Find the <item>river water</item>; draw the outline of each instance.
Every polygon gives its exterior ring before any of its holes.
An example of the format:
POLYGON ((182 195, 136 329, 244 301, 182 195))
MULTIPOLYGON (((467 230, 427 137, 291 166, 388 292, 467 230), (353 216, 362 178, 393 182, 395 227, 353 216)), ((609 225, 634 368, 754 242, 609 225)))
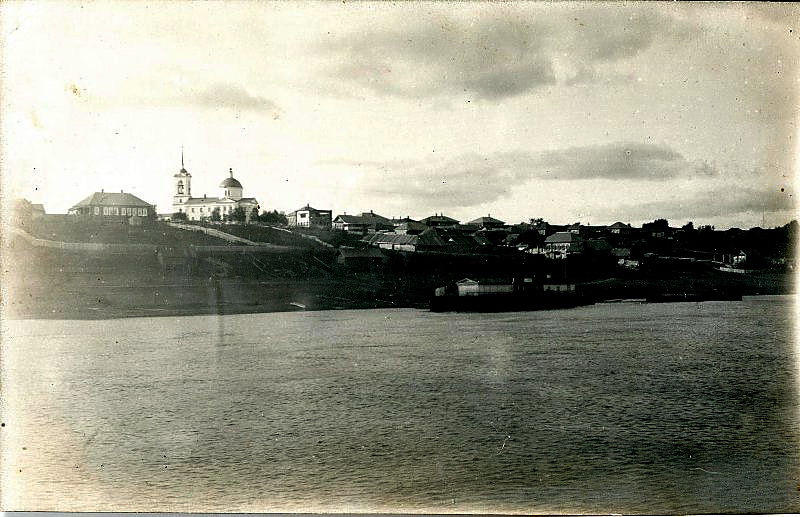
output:
POLYGON ((602 304, 569 310, 502 314, 437 314, 414 310, 327 311, 274 314, 145 318, 93 321, 16 320, 4 322, 3 505, 6 510, 277 511, 667 513, 800 512, 800 404, 798 400, 798 353, 793 344, 794 297, 752 297, 740 302, 653 304, 602 304))

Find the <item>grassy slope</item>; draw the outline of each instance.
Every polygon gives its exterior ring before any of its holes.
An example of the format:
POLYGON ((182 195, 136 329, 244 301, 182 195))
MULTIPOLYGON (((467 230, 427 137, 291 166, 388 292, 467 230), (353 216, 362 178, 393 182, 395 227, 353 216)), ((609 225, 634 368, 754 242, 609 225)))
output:
POLYGON ((227 245, 227 241, 198 232, 191 232, 174 228, 164 223, 156 222, 139 226, 133 226, 116 223, 97 223, 86 221, 80 222, 73 218, 61 217, 48 217, 48 218, 31 222, 23 229, 32 235, 39 238, 59 241, 70 242, 119 244, 148 244, 168 246, 209 245, 227 245))

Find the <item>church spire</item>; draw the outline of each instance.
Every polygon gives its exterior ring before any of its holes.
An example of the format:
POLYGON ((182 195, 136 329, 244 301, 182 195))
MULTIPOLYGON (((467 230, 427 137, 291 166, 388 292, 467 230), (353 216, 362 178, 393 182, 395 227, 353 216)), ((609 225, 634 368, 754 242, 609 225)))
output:
POLYGON ((182 144, 181 149, 181 167, 180 172, 183 173, 187 173, 184 163, 184 148, 182 144))

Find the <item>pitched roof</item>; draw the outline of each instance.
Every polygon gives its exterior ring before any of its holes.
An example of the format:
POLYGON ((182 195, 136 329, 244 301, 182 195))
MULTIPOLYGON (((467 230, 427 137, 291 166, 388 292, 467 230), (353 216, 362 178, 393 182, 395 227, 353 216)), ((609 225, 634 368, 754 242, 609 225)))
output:
POLYGON ((423 232, 419 236, 418 245, 431 246, 444 246, 447 244, 442 238, 437 231, 433 228, 429 228, 423 232))
POLYGON ((473 224, 457 224, 448 229, 464 233, 473 233, 479 230, 480 226, 473 224))
POLYGON ((362 224, 366 225, 369 223, 360 216, 343 214, 337 216, 333 222, 340 222, 350 224, 362 224))
POLYGON ((106 193, 107 192, 96 192, 82 200, 70 209, 97 205, 104 206, 125 206, 148 207, 154 206, 129 193, 119 192, 121 193, 106 193))
POLYGON ((484 217, 480 217, 469 222, 468 224, 474 224, 482 226, 487 224, 496 225, 504 225, 505 222, 490 216, 486 216, 484 217))
POLYGON ((428 224, 432 222, 436 222, 452 224, 458 224, 459 221, 449 217, 442 215, 434 215, 425 218, 420 221, 425 224, 428 224))
POLYGON ((197 205, 224 202, 232 203, 236 202, 230 199, 213 197, 205 197, 203 198, 190 198, 183 203, 185 205, 193 205, 191 204, 197 205))
POLYGON ((582 242, 582 239, 579 235, 569 232, 558 232, 549 236, 545 239, 545 243, 573 243, 582 242))
POLYGON ((381 222, 390 222, 390 219, 370 211, 371 212, 364 212, 360 214, 360 218, 361 217, 367 220, 375 220, 381 222))
POLYGON ((379 249, 375 248, 358 249, 354 248, 339 248, 339 252, 343 257, 348 258, 383 258, 384 256, 379 249))
POLYGON ((414 221, 408 221, 406 222, 400 223, 397 227, 398 230, 402 230, 409 231, 407 230, 416 231, 423 231, 427 229, 427 226, 421 223, 414 221))
POLYGON ((631 228, 631 225, 620 222, 615 222, 615 223, 609 226, 608 228, 615 229, 627 229, 631 228))
POLYGON ((465 278, 456 282, 457 285, 512 285, 512 280, 505 278, 479 278, 477 279, 465 278))
POLYGON ((375 233, 367 236, 362 239, 363 241, 374 245, 379 244, 416 245, 419 239, 419 235, 414 235, 390 233, 375 233))
POLYGON ((303 211, 316 212, 330 212, 330 210, 322 210, 316 209, 307 204, 307 205, 296 210, 294 211, 297 212, 303 211))

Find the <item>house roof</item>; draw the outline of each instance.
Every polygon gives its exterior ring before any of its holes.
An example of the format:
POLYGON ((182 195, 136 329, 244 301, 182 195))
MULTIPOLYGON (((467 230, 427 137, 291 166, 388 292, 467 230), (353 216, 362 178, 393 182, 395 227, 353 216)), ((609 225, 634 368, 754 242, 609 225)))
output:
POLYGON ((511 285, 512 281, 507 278, 483 278, 475 279, 465 278, 456 282, 457 285, 511 285))
POLYGON ((205 197, 203 198, 190 198, 182 205, 195 205, 218 204, 229 204, 234 205, 240 203, 256 203, 257 205, 257 200, 254 198, 243 198, 236 200, 229 198, 205 197))
POLYGON ((389 223, 390 219, 370 211, 371 212, 362 212, 359 216, 367 220, 372 220, 389 223))
POLYGON ((470 224, 458 224, 451 226, 453 227, 448 229, 464 233, 473 233, 479 230, 480 226, 474 224, 468 223, 470 224))
POLYGON ((468 224, 473 224, 481 226, 488 224, 493 225, 504 225, 505 222, 497 219, 490 216, 486 216, 484 217, 480 217, 469 222, 468 224))
POLYGON ((573 243, 582 242, 582 239, 579 235, 569 232, 558 232, 549 236, 545 239, 545 243, 573 243))
POLYGON ((357 248, 339 248, 339 252, 343 257, 348 258, 383 258, 384 256, 379 249, 375 248, 355 249, 357 248))
POLYGON ((628 229, 632 227, 628 224, 627 224, 620 222, 615 222, 615 223, 609 226, 608 228, 613 229, 628 229))
POLYGON ((322 210, 316 209, 307 204, 303 207, 296 210, 294 211, 296 212, 305 211, 321 213, 319 212, 329 213, 332 211, 328 210, 322 210))
POLYGON ((476 235, 472 237, 478 244, 484 246, 488 245, 492 245, 493 243, 483 235, 476 235))
POLYGON ((369 223, 360 216, 343 214, 337 216, 333 222, 340 222, 350 224, 362 224, 366 225, 369 223))
POLYGON ((413 244, 411 245, 418 244, 419 236, 413 235, 390 233, 374 233, 376 234, 371 234, 363 238, 362 240, 371 244, 413 244))
POLYGON ((435 222, 453 224, 458 224, 459 221, 449 217, 442 215, 434 215, 425 218, 420 221, 425 224, 430 224, 428 223, 435 222))
POLYGON ((447 244, 445 241, 436 230, 432 228, 428 228, 417 237, 419 237, 418 244, 425 246, 444 246, 447 244))
POLYGON ((398 230, 403 230, 407 231, 410 230, 414 231, 415 230, 424 231, 428 227, 421 223, 414 221, 408 221, 406 222, 400 223, 397 227, 398 230))
POLYGON ((102 192, 96 192, 74 205, 71 209, 82 207, 93 206, 97 205, 104 206, 125 206, 148 207, 154 206, 129 193, 120 192, 120 193, 102 192))

